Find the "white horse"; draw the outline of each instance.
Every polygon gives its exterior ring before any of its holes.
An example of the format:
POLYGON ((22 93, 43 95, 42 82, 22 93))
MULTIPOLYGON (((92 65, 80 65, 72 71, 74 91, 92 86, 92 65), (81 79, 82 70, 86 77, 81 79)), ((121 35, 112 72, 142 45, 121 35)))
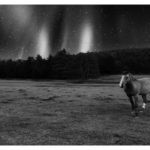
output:
POLYGON ((147 99, 147 94, 149 94, 150 92, 150 78, 146 78, 136 79, 129 73, 125 73, 127 74, 122 75, 119 85, 122 89, 123 87, 125 92, 129 98, 131 105, 132 109, 132 113, 136 112, 135 113, 137 116, 138 114, 138 95, 141 95, 143 99, 143 103, 142 105, 143 111, 146 107, 147 99))

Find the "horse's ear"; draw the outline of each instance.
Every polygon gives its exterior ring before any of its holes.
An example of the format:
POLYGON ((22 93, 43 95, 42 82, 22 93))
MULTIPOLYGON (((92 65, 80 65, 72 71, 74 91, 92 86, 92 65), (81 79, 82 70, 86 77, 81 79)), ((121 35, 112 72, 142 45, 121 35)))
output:
POLYGON ((129 74, 129 72, 127 71, 123 71, 122 74, 125 75, 129 74))
POLYGON ((136 78, 134 78, 133 74, 129 73, 128 74, 128 75, 131 81, 132 80, 136 80, 136 78))
POLYGON ((130 81, 131 80, 132 80, 133 77, 131 73, 127 73, 126 75, 130 81))
POLYGON ((130 73, 127 74, 131 77, 132 77, 134 76, 130 73))

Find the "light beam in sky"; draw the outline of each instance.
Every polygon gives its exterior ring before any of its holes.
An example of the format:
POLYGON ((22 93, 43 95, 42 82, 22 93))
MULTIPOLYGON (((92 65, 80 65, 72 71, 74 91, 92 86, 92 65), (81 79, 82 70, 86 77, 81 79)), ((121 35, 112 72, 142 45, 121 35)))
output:
POLYGON ((68 41, 68 32, 67 28, 65 28, 62 41, 61 48, 62 49, 67 47, 68 41))
POLYGON ((20 52, 19 50, 18 58, 16 59, 23 59, 24 50, 24 46, 21 50, 20 52))
POLYGON ((44 24, 41 28, 41 29, 37 38, 37 54, 38 54, 43 58, 48 58, 50 49, 49 44, 50 39, 49 41, 48 29, 47 25, 44 24))
POLYGON ((91 50, 92 47, 93 37, 92 25, 91 24, 89 21, 87 21, 83 24, 81 34, 81 41, 79 45, 79 51, 85 53, 91 50))

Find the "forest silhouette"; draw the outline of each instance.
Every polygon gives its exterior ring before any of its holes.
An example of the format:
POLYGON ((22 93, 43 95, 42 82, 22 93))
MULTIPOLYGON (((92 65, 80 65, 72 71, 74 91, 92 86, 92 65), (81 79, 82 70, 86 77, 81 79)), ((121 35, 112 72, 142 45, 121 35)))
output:
POLYGON ((25 60, 11 60, 13 59, 5 60, 0 60, 0 78, 11 79, 67 79, 81 79, 83 80, 93 78, 97 78, 104 75, 120 74, 122 71, 127 70, 135 74, 149 74, 150 72, 150 51, 149 47, 144 49, 127 49, 107 51, 97 52, 80 53, 76 54, 70 54, 64 49, 58 52, 55 56, 51 56, 51 54, 47 59, 43 59, 39 54, 36 58, 32 57, 29 57, 25 60))

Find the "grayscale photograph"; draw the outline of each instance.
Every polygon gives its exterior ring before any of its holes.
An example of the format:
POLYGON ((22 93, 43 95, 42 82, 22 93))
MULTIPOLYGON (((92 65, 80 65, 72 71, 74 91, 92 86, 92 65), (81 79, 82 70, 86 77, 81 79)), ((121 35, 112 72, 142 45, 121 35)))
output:
POLYGON ((150 5, 111 5, 96 4, 90 5, 55 5, 38 5, 0 5, 0 145, 62 145, 97 145, 101 146, 106 145, 150 145, 150 5))

